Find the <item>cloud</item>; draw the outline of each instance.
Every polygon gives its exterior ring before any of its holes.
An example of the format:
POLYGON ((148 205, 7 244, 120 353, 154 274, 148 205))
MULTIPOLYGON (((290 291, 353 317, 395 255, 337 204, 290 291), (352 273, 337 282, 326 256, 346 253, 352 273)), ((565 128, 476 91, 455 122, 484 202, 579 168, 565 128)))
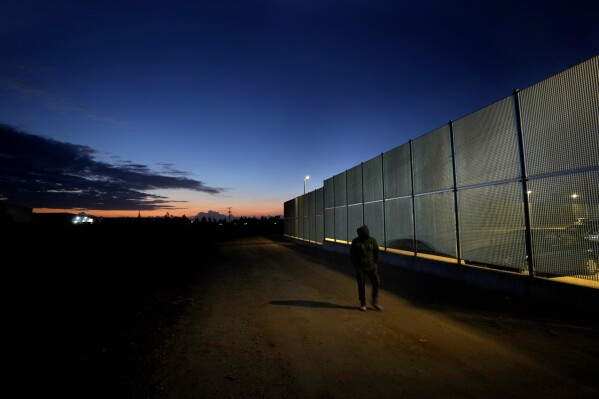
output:
POLYGON ((110 116, 103 115, 88 109, 71 104, 55 93, 40 86, 35 85, 25 80, 5 75, 0 75, 0 85, 17 92, 23 95, 39 99, 48 107, 57 111, 67 113, 72 113, 89 120, 105 123, 121 128, 125 129, 130 127, 130 123, 118 119, 110 116))
POLYGON ((156 163, 162 167, 162 173, 168 175, 181 176, 179 177, 189 176, 189 172, 184 171, 177 169, 175 165, 171 163, 167 163, 160 162, 156 163))
MULTIPOLYGON (((207 211, 209 212, 200 212, 195 216, 200 220, 204 217, 208 220, 220 221, 221 220, 226 219, 229 217, 228 216, 212 210, 207 211)), ((233 214, 230 216, 234 218, 233 214)))
POLYGON ((62 142, 26 133, 4 124, 0 124, 0 171, 0 197, 5 198, 12 203, 38 208, 117 210, 139 210, 174 209, 170 203, 183 201, 176 201, 164 196, 150 194, 144 191, 164 189, 184 189, 213 194, 223 193, 224 189, 207 186, 203 182, 186 177, 185 172, 178 171, 169 165, 178 175, 170 176, 154 172, 146 165, 127 162, 112 164, 95 160, 96 151, 90 147, 62 142))

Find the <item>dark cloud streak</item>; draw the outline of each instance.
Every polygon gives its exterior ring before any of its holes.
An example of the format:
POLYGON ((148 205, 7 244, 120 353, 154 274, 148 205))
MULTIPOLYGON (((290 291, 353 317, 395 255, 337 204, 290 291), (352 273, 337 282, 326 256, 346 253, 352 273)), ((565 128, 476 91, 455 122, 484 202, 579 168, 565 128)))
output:
POLYGON ((176 169, 171 164, 163 164, 164 171, 177 176, 169 176, 154 172, 146 165, 121 162, 117 165, 98 161, 94 159, 95 150, 90 147, 62 142, 22 132, 8 125, 0 124, 0 197, 5 197, 12 203, 39 208, 118 210, 140 210, 173 209, 172 202, 177 202, 166 197, 147 193, 145 191, 163 189, 184 189, 214 194, 222 193, 225 189, 206 186, 203 182, 186 177, 187 173, 176 169))
POLYGON ((57 94, 38 85, 27 82, 27 80, 6 75, 0 72, 0 87, 4 87, 28 97, 36 98, 48 107, 58 111, 76 114, 86 119, 109 124, 116 127, 125 129, 131 127, 131 123, 109 116, 100 114, 94 111, 71 104, 57 94))

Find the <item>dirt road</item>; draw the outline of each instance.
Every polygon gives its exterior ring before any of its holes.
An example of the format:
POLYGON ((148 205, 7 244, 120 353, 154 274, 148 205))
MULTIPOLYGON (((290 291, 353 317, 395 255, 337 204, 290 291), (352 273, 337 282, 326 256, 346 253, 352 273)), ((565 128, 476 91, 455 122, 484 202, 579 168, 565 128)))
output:
POLYGON ((599 330, 595 321, 573 320, 546 312, 537 312, 513 299, 385 266, 381 266, 382 282, 381 302, 385 311, 358 312, 356 286, 351 267, 344 257, 280 241, 254 237, 235 240, 222 245, 211 266, 205 269, 187 298, 188 310, 169 331, 169 350, 154 378, 161 397, 178 398, 230 397, 341 398, 528 398, 532 397, 575 398, 599 398, 599 330))

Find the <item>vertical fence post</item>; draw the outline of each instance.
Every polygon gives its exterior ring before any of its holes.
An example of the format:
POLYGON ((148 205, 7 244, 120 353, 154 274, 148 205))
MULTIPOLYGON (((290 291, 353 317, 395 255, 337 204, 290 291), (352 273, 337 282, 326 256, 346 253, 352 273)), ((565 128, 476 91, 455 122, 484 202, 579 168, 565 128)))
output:
MULTIPOLYGON (((361 169, 361 194, 362 200, 361 198, 362 206, 362 221, 361 225, 365 225, 365 215, 364 186, 364 178, 363 167, 364 163, 362 161, 360 165, 361 166, 360 171, 361 169)), ((348 237, 348 242, 349 240, 349 235, 348 237)))
POLYGON ((409 140, 410 164, 411 188, 412 215, 412 223, 413 235, 412 242, 414 255, 415 257, 417 253, 416 242, 416 229, 415 206, 414 183, 413 153, 412 148, 412 140, 409 140))
POLYGON ((383 218, 383 246, 385 251, 387 250, 386 239, 386 214, 385 191, 385 184, 384 180, 385 176, 384 171, 384 153, 381 153, 381 178, 382 196, 383 218))
POLYGON ((344 174, 345 178, 345 198, 346 218, 346 241, 345 239, 346 245, 349 240, 349 216, 348 195, 348 170, 346 169, 344 174))
POLYGON ((528 176, 525 157, 524 148, 523 130, 522 123, 519 90, 515 90, 513 94, 516 118, 518 140, 517 140, 520 162, 522 190, 522 195, 524 211, 525 227, 525 237, 526 259, 528 267, 529 277, 534 278, 534 267, 531 234, 531 225, 528 192, 528 176))
POLYGON ((310 210, 311 212, 311 205, 310 194, 308 191, 307 196, 307 211, 308 209, 307 216, 307 241, 310 242, 311 242, 311 218, 312 216, 310 210))
POLYGON ((333 238, 333 242, 337 243, 336 228, 336 206, 335 187, 335 179, 333 175, 332 180, 333 200, 333 232, 332 230, 333 238))
POLYGON ((452 163, 453 188, 454 198, 455 227, 456 243, 456 253, 457 261, 458 265, 461 265, 461 253, 460 236, 459 223, 458 200, 457 179, 456 170, 455 147, 453 127, 453 122, 451 119, 449 122, 451 151, 452 163))
POLYGON ((322 227, 321 244, 325 244, 325 213, 326 215, 325 208, 325 199, 324 180, 323 182, 323 187, 321 191, 322 192, 321 196, 322 206, 322 227))

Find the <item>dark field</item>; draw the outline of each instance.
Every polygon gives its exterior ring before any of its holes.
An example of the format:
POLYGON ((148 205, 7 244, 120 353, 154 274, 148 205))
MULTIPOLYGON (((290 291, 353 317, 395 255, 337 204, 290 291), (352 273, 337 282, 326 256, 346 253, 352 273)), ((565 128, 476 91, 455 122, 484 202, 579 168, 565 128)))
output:
POLYGON ((264 232, 268 234, 277 233, 271 228, 241 228, 212 225, 201 228, 193 225, 181 226, 94 225, 86 226, 22 225, 5 228, 3 247, 4 291, 10 338, 7 342, 12 365, 10 373, 23 397, 40 390, 77 397, 154 396, 159 388, 152 385, 153 375, 169 347, 169 328, 187 309, 189 298, 185 294, 215 256, 219 243, 238 237, 264 232))
POLYGON ((243 229, 238 226, 158 226, 129 224, 80 226, 10 226, 3 241, 4 301, 9 317, 5 325, 10 387, 21 396, 53 395, 82 398, 313 397, 496 397, 596 397, 599 387, 595 378, 599 345, 596 307, 577 309, 515 297, 382 265, 384 312, 358 312, 352 270, 345 256, 286 242, 276 228, 243 229))

